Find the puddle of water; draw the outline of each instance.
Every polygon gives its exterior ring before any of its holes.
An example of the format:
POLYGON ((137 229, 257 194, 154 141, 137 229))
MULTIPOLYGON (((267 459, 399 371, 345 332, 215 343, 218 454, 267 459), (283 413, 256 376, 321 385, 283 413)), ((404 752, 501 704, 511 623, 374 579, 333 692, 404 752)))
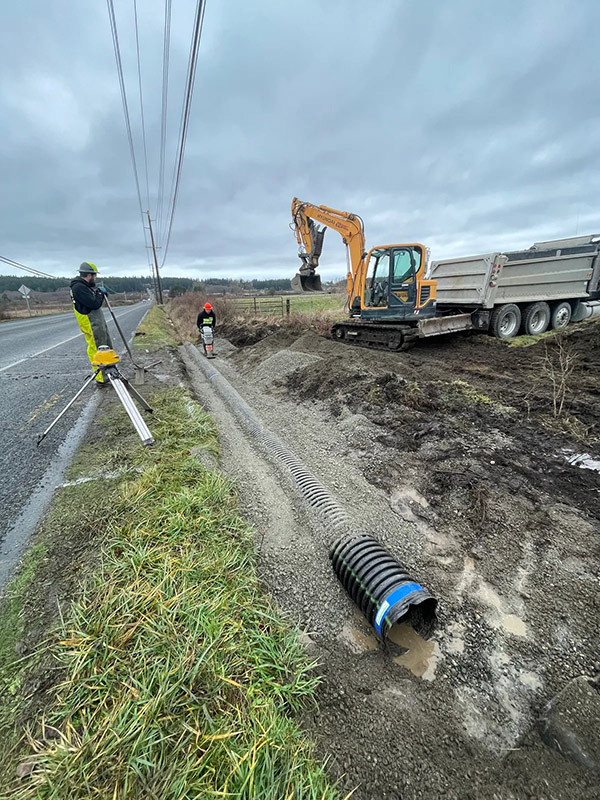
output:
POLYGON ((563 450, 564 456, 568 463, 579 468, 592 470, 600 473, 600 460, 593 458, 589 453, 577 454, 567 450, 563 450))
POLYGON ((338 637, 341 641, 349 647, 354 653, 358 654, 378 649, 379 643, 375 634, 366 634, 356 628, 352 622, 348 621, 344 625, 338 637))
POLYGON ((423 639, 413 628, 406 624, 394 624, 388 634, 388 640, 401 647, 407 651, 399 656, 393 658, 394 662, 408 669, 416 676, 431 682, 434 678, 437 665, 441 657, 440 647, 437 642, 423 639))
POLYGON ((502 614, 501 620, 500 622, 505 631, 519 637, 527 637, 527 628, 525 622, 518 616, 511 614, 502 614))
POLYGON ((489 621, 493 628, 497 628, 501 627, 508 633, 516 636, 523 637, 527 637, 527 628, 525 622, 517 615, 505 613, 503 609, 503 601, 490 585, 481 580, 477 593, 479 597, 494 613, 493 617, 489 621))
POLYGON ((534 672, 527 671, 523 671, 519 676, 519 680, 522 684, 535 691, 541 690, 543 684, 539 676, 534 672))

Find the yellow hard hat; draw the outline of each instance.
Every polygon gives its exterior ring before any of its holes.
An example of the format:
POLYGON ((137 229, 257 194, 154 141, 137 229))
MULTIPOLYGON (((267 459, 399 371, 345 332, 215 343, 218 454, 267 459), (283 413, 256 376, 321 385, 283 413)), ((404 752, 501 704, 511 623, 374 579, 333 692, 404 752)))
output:
POLYGON ((79 274, 97 274, 98 272, 96 265, 90 262, 83 262, 79 268, 79 274))

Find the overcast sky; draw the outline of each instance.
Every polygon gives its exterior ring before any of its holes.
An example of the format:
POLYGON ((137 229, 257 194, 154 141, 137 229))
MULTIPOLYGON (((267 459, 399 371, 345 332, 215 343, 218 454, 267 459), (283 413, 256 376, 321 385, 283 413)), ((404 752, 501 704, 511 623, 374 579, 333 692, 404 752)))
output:
MULTIPOLYGON (((296 240, 289 229, 291 197, 355 212, 363 216, 369 245, 418 240, 430 247, 434 258, 527 246, 538 240, 600 231, 600 71, 598 58, 599 0, 302 0, 208 0, 180 196, 165 274, 204 277, 291 277, 298 265, 296 240)), ((21 0, 0 3, 0 254, 60 276, 74 272, 82 260, 93 260, 106 275, 148 274, 147 260, 123 118, 105 0, 21 0)), ((152 214, 156 213, 164 1, 138 0, 152 214)), ((168 176, 172 173, 195 0, 173 0, 168 158, 168 176)), ((145 189, 131 0, 114 0, 144 197, 145 189)), ((327 233, 321 264, 324 277, 342 277, 345 250, 337 233, 327 233)))

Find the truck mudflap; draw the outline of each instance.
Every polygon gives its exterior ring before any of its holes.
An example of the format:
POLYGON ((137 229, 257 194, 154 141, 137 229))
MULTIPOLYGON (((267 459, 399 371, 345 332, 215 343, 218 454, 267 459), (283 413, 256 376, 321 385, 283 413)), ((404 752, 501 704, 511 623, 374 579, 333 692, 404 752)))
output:
POLYGON ((447 333, 471 330, 479 326, 475 325, 472 314, 466 313, 419 320, 418 331, 419 338, 425 338, 439 335, 447 333))

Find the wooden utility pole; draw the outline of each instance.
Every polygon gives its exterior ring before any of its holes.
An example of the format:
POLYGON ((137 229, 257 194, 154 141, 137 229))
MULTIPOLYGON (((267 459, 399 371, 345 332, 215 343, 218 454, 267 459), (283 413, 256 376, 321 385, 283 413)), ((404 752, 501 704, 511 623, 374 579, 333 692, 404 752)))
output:
POLYGON ((160 278, 158 263, 151 219, 149 211, 146 211, 149 225, 152 251, 154 260, 156 278, 158 293, 157 302, 158 300, 159 305, 163 305, 163 299, 162 286, 160 278))

